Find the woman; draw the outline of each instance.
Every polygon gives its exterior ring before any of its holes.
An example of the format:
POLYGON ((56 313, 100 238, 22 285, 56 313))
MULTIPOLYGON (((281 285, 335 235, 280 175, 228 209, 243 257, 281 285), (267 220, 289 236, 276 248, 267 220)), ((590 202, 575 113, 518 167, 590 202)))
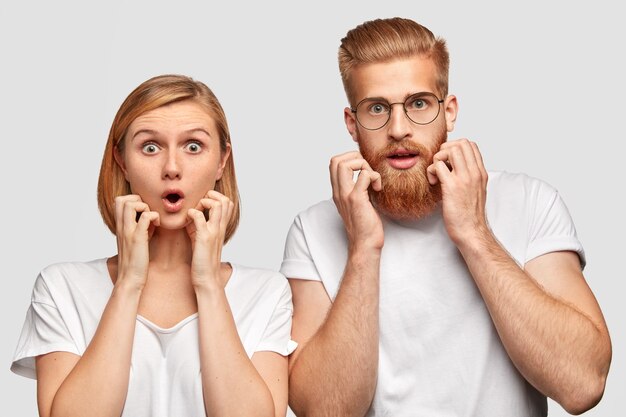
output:
POLYGON ((238 226, 239 208, 230 137, 224 112, 215 95, 203 84, 184 76, 168 75, 151 78, 135 89, 121 105, 111 128, 101 168, 98 189, 98 202, 104 221, 117 238, 118 255, 85 263, 55 264, 43 270, 36 281, 32 299, 12 367, 13 372, 37 379, 38 408, 41 416, 285 416, 287 404, 287 355, 294 349, 289 339, 292 312, 291 295, 286 279, 278 273, 254 269, 221 262, 221 250, 238 226))

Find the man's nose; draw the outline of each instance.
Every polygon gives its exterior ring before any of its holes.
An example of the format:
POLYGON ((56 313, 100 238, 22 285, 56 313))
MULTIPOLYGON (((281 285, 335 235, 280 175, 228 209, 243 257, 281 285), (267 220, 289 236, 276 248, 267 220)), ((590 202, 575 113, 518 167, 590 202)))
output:
POLYGON ((387 128, 389 137, 392 139, 400 141, 411 135, 412 123, 409 119, 404 110, 404 103, 393 103, 389 105, 391 113, 387 128))

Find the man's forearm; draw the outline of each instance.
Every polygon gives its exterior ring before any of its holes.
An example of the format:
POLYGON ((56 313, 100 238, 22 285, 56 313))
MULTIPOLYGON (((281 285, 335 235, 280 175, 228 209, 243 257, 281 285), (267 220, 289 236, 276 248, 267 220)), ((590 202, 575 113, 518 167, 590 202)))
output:
POLYGON ((542 392, 559 402, 567 411, 579 413, 593 406, 601 398, 610 359, 610 342, 605 327, 597 323, 574 306, 549 294, 540 285, 521 269, 491 234, 484 234, 483 238, 466 245, 458 245, 483 297, 501 339, 511 359, 526 379, 542 392))
POLYGON ((290 373, 290 407, 300 416, 362 416, 367 412, 372 400, 376 384, 378 361, 379 323, 379 284, 380 250, 361 250, 355 249, 349 255, 340 289, 325 321, 296 358, 290 373))

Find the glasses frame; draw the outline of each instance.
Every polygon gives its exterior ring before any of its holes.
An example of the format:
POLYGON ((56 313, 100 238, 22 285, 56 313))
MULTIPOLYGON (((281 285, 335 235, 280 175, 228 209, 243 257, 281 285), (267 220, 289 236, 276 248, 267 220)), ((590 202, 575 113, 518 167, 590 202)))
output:
POLYGON ((436 94, 429 92, 419 92, 410 95, 402 102, 389 103, 385 98, 380 100, 386 102, 389 108, 387 119, 384 124, 377 128, 369 128, 363 125, 359 119, 357 110, 362 103, 368 100, 372 100, 372 97, 367 97, 358 102, 355 108, 350 108, 351 112, 353 113, 358 124, 364 129, 372 131, 381 129, 389 123, 393 109, 393 105, 400 104, 402 105, 405 116, 413 123, 419 125, 427 125, 436 120, 441 112, 441 105, 444 101, 444 99, 440 99, 436 94), (413 120, 408 114, 406 103, 415 96, 419 97, 424 96, 432 96, 436 99, 438 104, 437 113, 431 121, 424 123, 420 123, 413 120))

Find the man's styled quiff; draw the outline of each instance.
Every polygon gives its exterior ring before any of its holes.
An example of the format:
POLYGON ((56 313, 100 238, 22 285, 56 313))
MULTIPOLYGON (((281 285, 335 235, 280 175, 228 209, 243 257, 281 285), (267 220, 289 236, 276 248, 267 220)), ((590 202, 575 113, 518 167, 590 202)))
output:
POLYGON ((353 69, 362 64, 387 62, 397 59, 419 56, 431 59, 437 69, 437 92, 443 100, 448 94, 448 80, 449 56, 444 39, 435 37, 429 29, 409 19, 397 18, 379 19, 366 22, 349 31, 341 41, 338 55, 339 67, 344 87, 349 101, 352 106, 356 105, 350 77, 353 69))
POLYGON ((234 204, 234 210, 225 232, 225 243, 233 235, 238 225, 240 212, 240 205, 235 173, 232 148, 230 135, 225 114, 218 100, 211 90, 204 84, 189 77, 181 75, 163 75, 149 79, 137 87, 125 100, 118 111, 111 127, 102 162, 98 185, 98 204, 103 220, 112 233, 116 233, 114 201, 117 196, 131 194, 130 186, 115 159, 114 154, 116 148, 119 153, 123 155, 126 143, 126 134, 129 127, 135 119, 145 113, 163 106, 184 101, 190 101, 203 107, 214 121, 219 136, 220 148, 224 153, 231 144, 230 155, 226 162, 221 178, 215 183, 215 190, 229 198, 234 204))

